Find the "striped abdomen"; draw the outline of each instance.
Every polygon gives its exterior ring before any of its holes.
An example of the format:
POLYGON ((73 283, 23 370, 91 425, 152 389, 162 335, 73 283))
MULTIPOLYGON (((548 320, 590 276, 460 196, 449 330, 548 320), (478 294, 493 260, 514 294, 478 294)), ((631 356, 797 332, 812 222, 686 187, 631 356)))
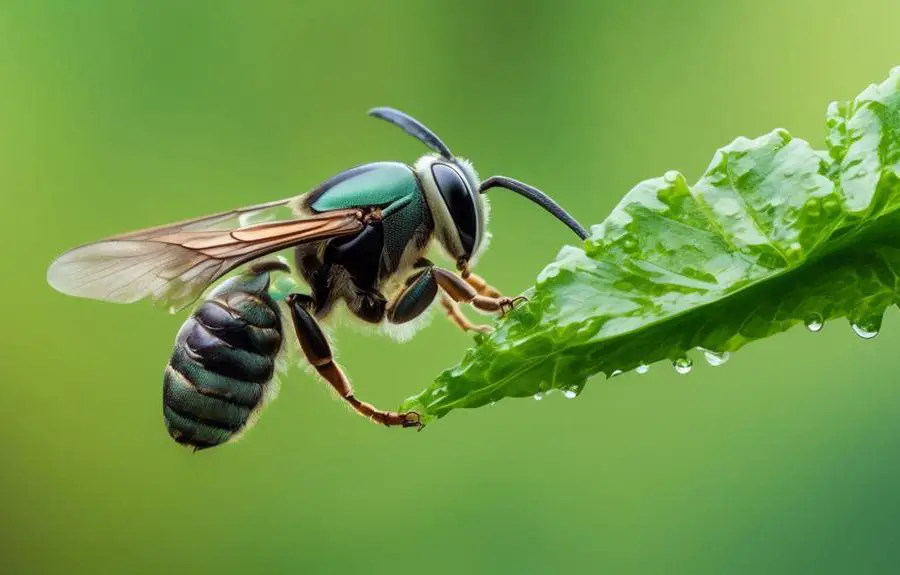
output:
POLYGON ((279 309, 268 293, 269 273, 233 277, 216 288, 183 325, 177 336, 173 354, 164 374, 164 417, 170 435, 179 443, 201 449, 215 446, 233 439, 255 421, 255 417, 271 391, 276 359, 282 344, 282 327, 279 309))

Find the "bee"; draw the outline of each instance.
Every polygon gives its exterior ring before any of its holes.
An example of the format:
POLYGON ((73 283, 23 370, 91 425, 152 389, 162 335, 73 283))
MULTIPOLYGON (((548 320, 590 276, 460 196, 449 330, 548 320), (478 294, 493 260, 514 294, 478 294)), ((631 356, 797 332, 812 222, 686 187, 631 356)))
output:
POLYGON ((379 326, 403 326, 412 322, 438 301, 450 319, 462 330, 490 331, 488 326, 474 324, 459 310, 462 303, 486 314, 504 315, 526 298, 504 296, 471 270, 488 243, 486 191, 506 188, 538 205, 584 240, 587 230, 541 190, 503 175, 481 180, 470 162, 455 155, 435 133, 413 117, 390 107, 370 109, 369 114, 399 127, 432 150, 411 165, 390 161, 364 164, 339 173, 306 194, 116 236, 74 248, 55 259, 47 272, 48 284, 64 294, 126 304, 148 298, 177 311, 188 306, 225 275, 243 266, 246 270, 215 287, 181 327, 164 379, 164 411, 170 434, 181 443, 201 449, 235 438, 253 422, 270 391, 274 363, 283 349, 282 314, 290 317, 298 344, 308 362, 351 408, 360 414, 385 426, 422 428, 420 414, 384 411, 358 399, 345 373, 334 360, 331 347, 320 326, 341 302, 358 321, 379 326), (284 295, 285 315, 270 293, 272 273, 292 273, 287 263, 264 261, 265 256, 292 249, 295 274, 306 284, 309 293, 294 292, 284 295), (425 256, 435 247, 455 262, 456 271, 437 266, 425 256))

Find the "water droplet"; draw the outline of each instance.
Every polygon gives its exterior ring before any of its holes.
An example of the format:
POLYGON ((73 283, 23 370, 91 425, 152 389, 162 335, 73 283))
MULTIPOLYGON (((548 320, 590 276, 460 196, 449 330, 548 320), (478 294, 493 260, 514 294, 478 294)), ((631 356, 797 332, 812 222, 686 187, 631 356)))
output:
POLYGON ((710 350, 704 350, 704 356, 707 362, 712 366, 720 366, 727 362, 730 358, 730 353, 726 351, 727 352, 714 352, 710 350))
POLYGON ((622 245, 622 249, 626 251, 626 252, 630 252, 634 251, 638 249, 638 245, 637 241, 630 237, 623 240, 622 245))
POLYGON ((804 320, 805 325, 810 332, 816 333, 822 330, 824 324, 821 316, 817 314, 813 314, 804 320))
POLYGON ((715 203, 714 210, 726 216, 734 216, 741 212, 741 207, 736 200, 729 198, 722 198, 715 203))
POLYGON ((827 198, 822 203, 822 207, 826 214, 830 216, 836 215, 840 210, 840 204, 836 199, 832 198, 827 198))
POLYGON ((804 253, 803 246, 797 242, 792 242, 784 252, 785 256, 789 262, 796 262, 802 260, 804 253))
POLYGON ((691 359, 682 357, 677 359, 673 362, 673 366, 676 372, 682 375, 688 374, 691 370, 693 364, 691 359))
POLYGON ((622 374, 623 372, 622 370, 616 369, 611 373, 609 377, 611 378, 616 377, 622 374))
POLYGON ((572 399, 576 397, 578 393, 574 390, 572 389, 568 389, 563 391, 563 394, 566 399, 572 399))
POLYGON ((544 397, 540 392, 535 394, 534 394, 533 398, 537 401, 541 401, 544 397))
POLYGON ((864 339, 871 339, 877 336, 879 332, 877 326, 871 323, 861 324, 852 323, 851 326, 856 335, 864 339))
POLYGON ((649 370, 649 365, 643 364, 641 364, 635 368, 635 371, 639 374, 646 374, 649 370))

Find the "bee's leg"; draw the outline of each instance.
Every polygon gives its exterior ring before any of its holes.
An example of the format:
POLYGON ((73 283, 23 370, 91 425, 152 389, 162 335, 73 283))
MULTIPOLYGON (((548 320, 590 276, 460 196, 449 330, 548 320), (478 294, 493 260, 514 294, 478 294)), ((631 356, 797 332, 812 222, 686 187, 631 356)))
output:
POLYGON ((295 265, 298 272, 311 289, 311 295, 315 302, 315 315, 326 313, 331 309, 335 299, 331 283, 332 267, 328 264, 323 263, 318 256, 314 245, 306 244, 295 249, 295 265))
POLYGON ((296 333, 301 347, 307 359, 343 399, 362 415, 376 422, 387 426, 422 427, 419 414, 415 412, 402 413, 380 410, 371 405, 356 398, 352 386, 340 367, 334 362, 331 350, 326 338, 310 310, 316 304, 311 297, 292 293, 286 300, 290 309, 296 333))
POLYGON ((462 312, 458 303, 451 298, 446 293, 442 293, 440 303, 447 313, 451 321, 458 327, 464 331, 477 331, 483 333, 489 333, 494 330, 490 325, 476 324, 470 321, 462 312))
POLYGON ((503 297, 501 293, 488 283, 480 276, 469 271, 468 274, 464 276, 465 281, 477 291, 481 295, 489 297, 498 298, 503 297))
POLYGON ((438 286, 431 267, 426 267, 411 275, 406 281, 406 288, 387 306, 387 318, 391 323, 398 324, 409 322, 422 314, 432 303, 438 292, 438 286))
POLYGON ((363 290, 354 286, 352 289, 352 295, 345 295, 345 301, 349 310, 357 317, 369 323, 376 324, 380 323, 385 316, 387 304, 386 298, 379 292, 375 290, 363 290))
MULTIPOLYGON (((394 301, 389 305, 387 316, 392 323, 403 323, 413 319, 425 311, 435 298, 439 287, 434 272, 434 266, 428 259, 421 258, 413 266, 421 270, 411 276, 406 282, 406 287, 394 301)), ((444 293, 441 293, 441 304, 451 320, 463 331, 478 331, 484 333, 492 331, 490 326, 473 324, 461 311, 458 304, 444 293)))
POLYGON ((434 267, 433 272, 437 282, 441 289, 456 302, 468 303, 480 311, 488 313, 500 312, 501 317, 514 308, 517 304, 527 299, 521 296, 514 298, 504 297, 493 297, 479 294, 476 289, 464 280, 451 272, 442 268, 434 267))

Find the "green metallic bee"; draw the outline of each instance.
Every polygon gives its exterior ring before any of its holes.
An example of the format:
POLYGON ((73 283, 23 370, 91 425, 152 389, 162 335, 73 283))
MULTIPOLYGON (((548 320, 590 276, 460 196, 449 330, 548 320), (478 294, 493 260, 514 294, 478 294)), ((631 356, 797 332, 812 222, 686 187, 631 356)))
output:
POLYGON ((284 351, 281 304, 283 299, 305 358, 355 411, 386 426, 421 427, 420 415, 381 410, 357 398, 346 376, 335 361, 319 322, 328 318, 338 302, 343 302, 351 314, 366 323, 387 326, 410 325, 438 299, 450 317, 461 329, 487 331, 491 328, 472 324, 460 311, 459 303, 469 304, 483 313, 503 315, 525 298, 506 298, 470 270, 487 244, 488 208, 484 193, 492 188, 505 188, 526 197, 566 224, 582 239, 588 234, 568 213, 538 189, 499 175, 480 181, 470 162, 455 156, 433 132, 412 117, 392 108, 375 108, 369 114, 395 124, 433 150, 411 166, 395 162, 373 162, 341 172, 308 193, 295 197, 109 238, 70 250, 55 260, 48 270, 48 283, 64 294, 124 303, 150 298, 177 311, 196 301, 206 289, 229 272, 248 263, 245 271, 214 288, 180 329, 164 378, 164 415, 170 435, 180 443, 200 449, 231 441, 249 427, 272 393, 276 361, 284 351), (310 294, 278 293, 272 275, 292 273, 288 263, 259 259, 291 247, 297 273, 308 286, 310 294), (455 262, 458 274, 436 266, 424 256, 434 244, 455 262))

